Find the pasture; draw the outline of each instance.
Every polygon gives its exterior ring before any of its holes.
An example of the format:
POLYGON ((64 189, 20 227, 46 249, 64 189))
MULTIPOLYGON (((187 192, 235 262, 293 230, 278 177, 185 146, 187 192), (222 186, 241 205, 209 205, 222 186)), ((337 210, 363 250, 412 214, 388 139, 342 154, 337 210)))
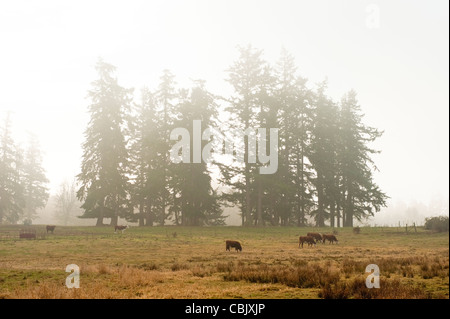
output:
POLYGON ((69 227, 57 226, 53 233, 46 234, 45 225, 35 225, 36 239, 19 239, 18 233, 24 226, 0 226, 0 298, 243 298, 449 298, 449 233, 432 233, 419 228, 406 233, 405 229, 364 227, 358 235, 349 228, 336 229, 339 244, 319 243, 315 246, 299 248, 298 237, 310 231, 331 234, 331 228, 310 228, 172 227, 131 227, 122 232, 114 233, 114 227, 69 227), (65 267, 70 264, 77 264, 80 268, 80 289, 68 289, 65 284, 66 276, 65 267), (377 264, 380 269, 380 289, 367 289, 365 267, 370 264, 377 264), (242 245, 242 252, 224 249, 226 239, 239 241, 242 245))

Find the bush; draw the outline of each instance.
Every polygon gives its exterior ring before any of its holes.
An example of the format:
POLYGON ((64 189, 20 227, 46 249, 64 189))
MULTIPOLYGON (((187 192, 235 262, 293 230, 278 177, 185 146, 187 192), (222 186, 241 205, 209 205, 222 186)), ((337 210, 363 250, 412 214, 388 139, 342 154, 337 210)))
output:
POLYGON ((243 266, 232 267, 223 277, 225 281, 235 281, 244 280, 253 283, 279 283, 284 284, 290 287, 303 288, 318 288, 337 283, 339 280, 339 273, 323 267, 318 264, 310 264, 291 266, 285 266, 281 265, 273 266, 262 264, 261 265, 243 266))
POLYGON ((433 297, 422 288, 403 283, 399 279, 389 280, 381 280, 379 289, 375 288, 371 289, 367 288, 365 284, 365 278, 361 277, 357 277, 351 281, 344 282, 340 281, 334 284, 325 285, 318 294, 319 298, 328 299, 426 299, 433 297))
POLYGON ((23 222, 23 225, 26 226, 31 226, 32 224, 32 220, 28 218, 29 219, 25 219, 23 222))
POLYGON ((449 217, 447 216, 437 216, 439 217, 434 217, 426 218, 424 227, 425 229, 440 232, 448 232, 449 230, 449 217))

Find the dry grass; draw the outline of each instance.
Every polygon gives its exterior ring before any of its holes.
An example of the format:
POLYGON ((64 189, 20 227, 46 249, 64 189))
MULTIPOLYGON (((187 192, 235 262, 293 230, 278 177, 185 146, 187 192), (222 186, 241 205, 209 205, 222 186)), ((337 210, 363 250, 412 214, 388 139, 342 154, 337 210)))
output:
MULTIPOLYGON (((0 240, 0 298, 240 298, 448 298, 449 270, 448 234, 439 234, 420 231, 414 234, 407 234, 391 229, 362 228, 360 234, 354 234, 352 228, 338 230, 338 245, 322 244, 302 249, 298 248, 298 236, 308 233, 309 229, 289 228, 241 228, 237 227, 177 228, 175 233, 170 227, 130 228, 125 234, 114 234, 111 229, 90 227, 59 227, 55 233, 41 240, 0 240), (365 285, 365 269, 368 264, 378 264, 381 274, 381 289, 367 289, 365 285), (72 263, 80 265, 80 289, 68 289, 65 285, 65 266, 72 263), (243 244, 243 252, 226 252, 224 239, 240 240, 243 244)), ((14 233, 15 229, 9 226, 8 233, 14 233)))
POLYGON ((326 267, 323 267, 316 263, 311 265, 283 266, 282 265, 270 266, 264 264, 255 266, 240 266, 232 267, 224 276, 224 280, 231 281, 244 280, 253 283, 279 283, 284 284, 290 287, 303 288, 318 288, 330 283, 336 283, 339 279, 339 273, 326 267))
POLYGON ((358 277, 348 282, 341 282, 334 284, 326 285, 319 294, 319 298, 330 299, 409 299, 424 299, 433 298, 430 294, 426 292, 423 288, 411 286, 401 283, 399 279, 387 280, 380 279, 380 288, 374 288, 368 289, 365 284, 365 278, 358 277))

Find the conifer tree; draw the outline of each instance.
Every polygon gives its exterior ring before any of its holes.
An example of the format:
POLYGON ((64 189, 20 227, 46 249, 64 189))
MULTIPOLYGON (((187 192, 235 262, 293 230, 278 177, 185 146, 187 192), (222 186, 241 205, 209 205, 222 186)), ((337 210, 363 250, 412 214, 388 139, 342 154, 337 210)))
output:
MULTIPOLYGON (((214 119, 217 115, 216 106, 214 99, 205 89, 203 81, 196 81, 194 87, 189 91, 183 91, 179 110, 180 112, 180 118, 175 123, 175 127, 185 128, 190 134, 189 145, 193 145, 189 149, 189 163, 180 163, 172 165, 172 173, 171 186, 176 203, 173 208, 175 223, 187 226, 218 225, 223 225, 224 221, 217 191, 212 188, 212 180, 208 165, 203 158, 195 158, 194 138, 201 138, 201 136, 194 136, 194 121, 200 121, 200 133, 211 127, 214 119)), ((199 145, 199 150, 203 150, 207 143, 212 143, 212 140, 202 140, 199 145)))
POLYGON ((17 223, 23 215, 23 210, 25 205, 23 184, 21 180, 21 172, 23 161, 23 152, 14 142, 11 131, 11 123, 10 112, 7 112, 5 120, 1 131, 0 140, 0 224, 5 222, 10 223, 17 223))
POLYGON ((42 166, 42 158, 37 138, 34 134, 30 134, 28 147, 26 151, 23 166, 23 177, 22 181, 24 189, 24 199, 25 203, 24 212, 24 219, 31 220, 35 219, 37 216, 36 210, 45 208, 49 197, 47 185, 49 181, 46 177, 45 172, 42 166))
MULTIPOLYGON (((262 51, 257 50, 250 46, 243 48, 239 48, 240 53, 239 57, 228 70, 229 77, 228 82, 234 87, 234 94, 231 100, 231 104, 226 110, 231 114, 230 127, 231 131, 235 129, 243 131, 249 128, 257 128, 259 123, 258 116, 260 112, 260 95, 261 87, 264 82, 264 69, 266 64, 262 57, 262 51)), ((256 166, 248 161, 249 153, 248 136, 244 136, 244 145, 240 145, 244 150, 244 163, 241 165, 230 166, 226 165, 221 166, 222 181, 233 189, 232 193, 226 198, 235 203, 240 207, 242 215, 242 225, 251 225, 257 218, 254 213, 255 201, 255 176, 256 166)))
POLYGON ((80 218, 97 218, 97 226, 103 225, 103 218, 111 218, 111 225, 117 225, 118 217, 126 217, 130 216, 129 199, 129 170, 128 131, 131 96, 131 90, 120 86, 114 74, 116 68, 100 59, 95 66, 99 78, 92 83, 92 88, 88 95, 91 100, 89 111, 91 117, 85 133, 85 141, 83 145, 83 156, 81 168, 81 173, 77 176, 80 186, 76 196, 83 204, 84 213, 80 218))
POLYGON ((367 126, 362 122, 363 116, 356 97, 356 92, 352 90, 345 95, 341 100, 340 123, 340 135, 341 145, 339 155, 339 162, 342 179, 340 188, 342 201, 343 213, 343 225, 352 227, 354 219, 361 220, 370 216, 379 211, 382 207, 386 206, 387 195, 381 191, 378 185, 374 182, 373 171, 378 169, 370 156, 379 152, 369 147, 369 144, 381 136, 383 133, 374 128, 367 126))
POLYGON ((132 188, 132 201, 134 206, 138 208, 138 220, 140 226, 152 226, 156 220, 157 212, 161 212, 162 208, 162 196, 166 193, 165 189, 166 182, 164 178, 165 175, 163 158, 161 149, 164 146, 160 129, 162 122, 157 120, 156 109, 156 104, 154 94, 147 88, 143 88, 141 94, 141 103, 136 105, 135 109, 136 113, 134 120, 134 136, 131 151, 134 180, 132 188))

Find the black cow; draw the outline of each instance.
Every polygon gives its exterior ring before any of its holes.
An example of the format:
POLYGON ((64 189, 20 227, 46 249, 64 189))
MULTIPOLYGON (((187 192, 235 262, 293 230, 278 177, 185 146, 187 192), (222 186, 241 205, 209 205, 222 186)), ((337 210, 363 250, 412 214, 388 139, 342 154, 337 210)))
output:
POLYGON ((330 243, 336 242, 337 244, 338 240, 335 235, 331 234, 327 235, 328 234, 323 234, 323 243, 325 243, 327 239, 330 243))
POLYGON ((230 248, 235 248, 236 251, 242 251, 242 247, 240 243, 237 241, 227 240, 226 243, 226 251, 230 251, 230 248))
POLYGON ((56 226, 52 225, 48 225, 47 224, 46 229, 47 234, 50 230, 51 231, 52 235, 56 226))

